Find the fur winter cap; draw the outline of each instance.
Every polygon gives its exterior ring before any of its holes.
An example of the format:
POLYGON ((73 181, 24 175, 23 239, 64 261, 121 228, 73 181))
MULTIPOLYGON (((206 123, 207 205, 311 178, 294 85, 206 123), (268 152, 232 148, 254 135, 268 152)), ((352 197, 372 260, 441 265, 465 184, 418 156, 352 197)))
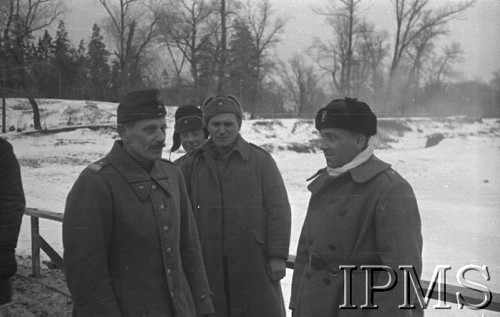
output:
POLYGON ((180 148, 181 143, 179 134, 181 133, 198 130, 203 130, 206 138, 208 138, 208 133, 204 127, 203 119, 203 115, 201 109, 194 105, 182 105, 176 110, 175 115, 175 123, 173 137, 173 144, 171 148, 171 152, 175 151, 180 148))
POLYGON ((240 127, 242 122, 243 114, 243 109, 240 103, 235 96, 231 95, 225 96, 216 96, 207 98, 203 104, 202 108, 204 121, 207 127, 211 118, 217 115, 225 113, 232 113, 236 115, 239 121, 240 127))
POLYGON ((151 89, 145 89, 129 92, 121 101, 117 109, 117 123, 120 124, 137 121, 143 119, 147 119, 160 118, 166 116, 166 111, 164 106, 160 99, 160 91, 155 88, 151 89))
POLYGON ((319 110, 316 116, 315 121, 316 129, 320 130, 324 128, 340 128, 361 133, 367 136, 371 136, 377 134, 377 119, 375 115, 367 104, 359 101, 355 98, 350 98, 346 97, 345 99, 336 99, 332 101, 326 106, 319 110))

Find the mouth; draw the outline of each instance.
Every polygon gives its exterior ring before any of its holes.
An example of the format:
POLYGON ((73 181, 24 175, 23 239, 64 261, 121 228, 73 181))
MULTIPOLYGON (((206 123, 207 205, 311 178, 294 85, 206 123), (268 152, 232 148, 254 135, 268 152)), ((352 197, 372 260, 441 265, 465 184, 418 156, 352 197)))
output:
POLYGON ((151 145, 150 150, 157 151, 162 151, 163 149, 164 146, 165 148, 165 144, 161 144, 153 146, 152 147, 151 145))

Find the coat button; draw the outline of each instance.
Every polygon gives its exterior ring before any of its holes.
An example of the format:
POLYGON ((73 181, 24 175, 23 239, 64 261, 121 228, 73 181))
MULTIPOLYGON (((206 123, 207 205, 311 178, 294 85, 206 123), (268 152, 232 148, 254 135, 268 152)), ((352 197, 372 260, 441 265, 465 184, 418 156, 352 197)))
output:
POLYGON ((172 274, 172 270, 171 269, 167 269, 167 275, 171 275, 172 274))
POLYGON ((158 189, 157 188, 157 187, 154 183, 152 186, 153 191, 154 190, 158 189))
POLYGON ((163 228, 164 232, 168 232, 170 229, 168 225, 165 225, 163 228))
POLYGON ((160 207, 161 209, 165 209, 165 205, 163 204, 161 204, 160 207))
POLYGON ((172 252, 172 248, 170 247, 169 246, 166 250, 167 253, 171 253, 172 252))
POLYGON ((206 298, 206 296, 205 295, 201 295, 200 300, 202 302, 204 302, 206 298))
POLYGON ((175 296, 174 292, 171 292, 170 294, 173 299, 175 296))

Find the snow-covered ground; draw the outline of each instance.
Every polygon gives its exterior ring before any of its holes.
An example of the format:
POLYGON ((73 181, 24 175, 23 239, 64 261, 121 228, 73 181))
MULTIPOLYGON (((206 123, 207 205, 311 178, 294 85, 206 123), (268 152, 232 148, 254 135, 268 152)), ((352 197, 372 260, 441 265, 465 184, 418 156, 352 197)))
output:
MULTIPOLYGON (((418 199, 423 226, 424 248, 424 270, 422 278, 429 280, 436 265, 451 265, 451 270, 447 272, 447 283, 457 285, 456 271, 469 263, 488 267, 491 279, 487 281, 473 271, 470 276, 496 293, 500 292, 500 119, 469 120, 461 117, 436 119, 422 118, 384 119, 379 121, 379 134, 374 141, 377 156, 388 162, 411 183, 418 199), (425 148, 427 136, 435 133, 442 133, 445 139, 433 147, 425 148)), ((81 170, 87 165, 106 154, 118 135, 111 127, 93 130, 89 128, 49 134, 27 134, 12 132, 5 134, 13 146, 22 166, 22 173, 28 206, 59 212, 63 211, 67 193, 81 170)), ((271 151, 282 173, 292 206, 293 224, 290 253, 294 253, 307 207, 309 196, 306 179, 326 163, 316 146, 317 135, 311 120, 284 119, 280 120, 244 120, 241 133, 244 138, 271 151)), ((113 122, 116 104, 79 101, 67 101, 45 100, 39 105, 46 115, 41 125, 51 128, 64 126, 69 118, 62 113, 69 106, 81 109, 73 120, 77 124, 113 122), (95 119, 96 107, 101 110, 95 119)), ((24 101, 17 99, 8 99, 7 124, 29 130, 31 117, 24 101)), ((61 224, 54 222, 41 220, 41 235, 58 251, 62 251, 61 224)), ((468 309, 458 310, 455 303, 450 310, 426 309, 426 316, 496 316, 500 314, 482 310, 476 311, 468 309)), ((26 255, 30 253, 29 219, 25 217, 22 228, 17 253, 26 255)), ((164 157, 169 158, 174 109, 169 109, 167 146, 164 151, 164 157)), ((289 299, 291 276, 291 271, 283 282, 285 301, 289 299)), ((174 159, 184 153, 173 153, 171 158, 174 159)))

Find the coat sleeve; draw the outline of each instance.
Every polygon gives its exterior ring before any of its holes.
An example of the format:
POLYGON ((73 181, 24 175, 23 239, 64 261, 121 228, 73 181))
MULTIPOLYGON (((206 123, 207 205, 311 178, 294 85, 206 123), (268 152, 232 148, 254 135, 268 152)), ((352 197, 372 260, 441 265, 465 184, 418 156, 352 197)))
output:
POLYGON ((73 298, 74 306, 79 316, 95 315, 120 316, 120 311, 111 284, 111 278, 108 268, 108 251, 111 241, 111 237, 113 230, 113 203, 110 190, 103 179, 96 173, 84 171, 74 185, 69 194, 67 199, 63 223, 64 264, 67 284, 73 298))
POLYGON ((185 181, 183 177, 179 172, 178 180, 179 184, 180 198, 181 230, 180 247, 183 269, 191 289, 192 296, 196 307, 197 313, 201 315, 206 314, 213 313, 214 311, 212 300, 210 294, 206 273, 203 262, 200 243, 198 237, 196 226, 189 198, 186 189, 185 181))
POLYGON ((267 221, 266 233, 267 243, 267 257, 277 257, 286 260, 288 257, 291 229, 291 210, 285 186, 278 168, 273 158, 269 155, 262 165, 262 189, 264 208, 267 221))
POLYGON ((307 245, 305 240, 306 232, 308 229, 308 220, 307 215, 299 238, 298 245, 294 265, 293 274, 291 294, 289 305, 289 307, 292 311, 295 307, 295 302, 298 295, 298 291, 302 282, 304 275, 304 271, 307 267, 308 263, 309 254, 307 245))
POLYGON ((15 274, 16 270, 15 251, 25 206, 25 200, 19 164, 10 143, 3 139, 0 139, 0 279, 7 278, 15 274))
MULTIPOLYGON (((390 315, 399 316, 404 316, 411 311, 398 309, 398 305, 403 304, 404 287, 402 271, 398 269, 399 265, 412 265, 415 269, 416 274, 420 277, 422 270, 422 248, 421 221, 415 195, 410 185, 406 181, 393 183, 385 192, 377 204, 375 217, 376 221, 376 235, 377 247, 383 265, 390 267, 394 270, 397 275, 397 279, 395 287, 391 291, 385 292, 375 292, 374 303, 378 305, 380 309, 372 310, 370 316, 386 316, 390 315)), ((380 274, 379 278, 374 281, 374 285, 385 285, 387 282, 387 274, 380 274)), ((409 298, 412 303, 414 298, 409 298)))

